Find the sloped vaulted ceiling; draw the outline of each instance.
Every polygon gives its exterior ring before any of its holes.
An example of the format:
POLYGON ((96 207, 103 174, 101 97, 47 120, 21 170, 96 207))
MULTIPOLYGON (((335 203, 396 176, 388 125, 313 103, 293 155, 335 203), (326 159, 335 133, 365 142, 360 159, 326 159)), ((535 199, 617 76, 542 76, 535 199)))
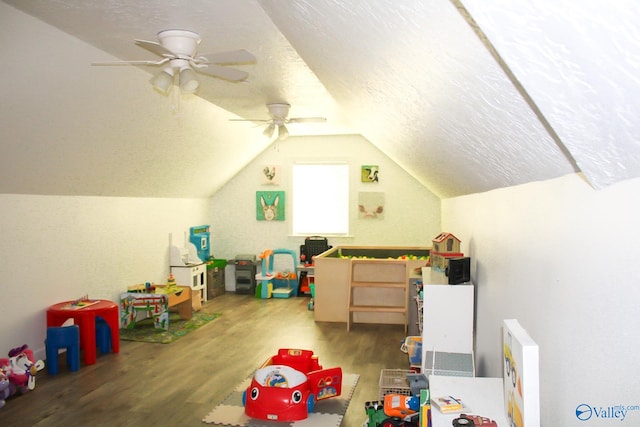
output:
MULTIPOLYGON (((82 132, 56 137, 57 146, 25 136, 29 150, 14 150, 0 161, 0 192, 68 194, 91 194, 193 197, 211 194, 268 145, 250 124, 229 123, 228 118, 252 118, 266 115, 266 102, 291 102, 293 116, 327 116, 327 124, 290 129, 293 135, 360 133, 440 197, 453 197, 582 171, 595 189, 640 175, 640 150, 638 122, 640 45, 639 10, 631 0, 611 3, 546 0, 531 2, 520 0, 375 0, 363 1, 313 0, 215 0, 166 1, 2 0, 15 7, 99 51, 46 44, 46 31, 3 31, 0 43, 1 52, 13 52, 13 59, 64 57, 72 64, 86 63, 86 68, 68 70, 89 93, 93 84, 114 93, 128 91, 117 108, 127 112, 127 119, 102 107, 114 104, 83 97, 84 107, 74 107, 75 122, 105 133, 99 162, 89 150, 81 150, 88 165, 81 186, 59 171, 63 163, 48 165, 48 184, 15 185, 2 170, 9 166, 11 174, 20 174, 28 152, 55 159, 55 152, 77 152, 82 132), (188 101, 186 111, 193 115, 179 126, 174 119, 162 119, 161 102, 168 102, 147 85, 152 69, 98 70, 87 65, 92 61, 114 59, 149 59, 150 54, 132 44, 134 39, 153 40, 158 30, 180 28, 197 31, 202 38, 201 50, 208 52, 244 48, 254 53, 259 63, 247 68, 251 78, 241 85, 203 78, 197 95, 205 104, 188 101), (122 155, 122 149, 143 153, 151 137, 156 145, 149 166, 172 164, 188 181, 206 186, 169 186, 162 167, 151 168, 143 181, 125 180, 105 189, 105 175, 125 176, 138 166, 139 157, 122 155), (178 137, 182 151, 191 143, 198 147, 200 160, 219 172, 208 175, 180 157, 170 145, 178 137), (95 123, 118 119, 116 131, 95 123), (213 127, 195 123, 199 120, 216 123, 213 127), (121 150, 108 150, 109 142, 121 150)), ((0 69, 3 82, 2 138, 18 135, 16 111, 7 105, 25 100, 7 87, 25 76, 19 66, 0 69)), ((50 62, 28 72, 31 79, 46 75, 50 62)), ((52 87, 46 96, 63 96, 52 87)))
POLYGON ((593 186, 599 188, 623 180, 640 176, 640 28, 640 8, 631 0, 610 3, 590 1, 577 3, 569 0, 536 2, 519 1, 513 2, 462 0, 466 7, 535 104, 593 186))

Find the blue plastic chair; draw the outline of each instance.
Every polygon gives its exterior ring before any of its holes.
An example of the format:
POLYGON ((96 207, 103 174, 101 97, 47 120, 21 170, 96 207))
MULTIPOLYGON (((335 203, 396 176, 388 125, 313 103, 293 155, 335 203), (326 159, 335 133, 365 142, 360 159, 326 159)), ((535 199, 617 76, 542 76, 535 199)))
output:
POLYGON ((58 374, 59 370, 58 361, 58 350, 62 349, 66 349, 66 359, 67 365, 70 371, 78 371, 80 366, 80 337, 78 324, 69 326, 53 327, 48 327, 45 341, 46 355, 46 364, 49 374, 54 375, 58 374))
POLYGON ((101 353, 104 354, 111 352, 111 331, 109 326, 105 320, 98 316, 95 321, 96 323, 96 344, 101 353))

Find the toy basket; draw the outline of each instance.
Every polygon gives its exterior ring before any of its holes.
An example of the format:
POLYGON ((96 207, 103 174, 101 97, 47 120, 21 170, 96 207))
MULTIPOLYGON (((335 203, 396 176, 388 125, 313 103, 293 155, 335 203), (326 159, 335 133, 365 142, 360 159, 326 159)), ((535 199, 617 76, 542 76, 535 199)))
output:
POLYGON ((397 394, 411 396, 411 391, 409 381, 407 378, 407 374, 411 374, 412 372, 408 370, 396 369, 383 369, 381 371, 379 383, 379 400, 384 402, 384 397, 388 394, 397 394))

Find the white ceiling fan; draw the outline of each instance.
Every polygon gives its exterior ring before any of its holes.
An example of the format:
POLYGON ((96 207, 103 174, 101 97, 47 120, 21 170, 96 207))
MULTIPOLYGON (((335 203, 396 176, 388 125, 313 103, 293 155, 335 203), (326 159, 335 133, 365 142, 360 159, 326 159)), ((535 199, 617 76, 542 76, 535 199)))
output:
POLYGON ((289 135, 289 131, 285 125, 297 123, 315 123, 326 122, 326 117, 300 117, 288 118, 290 107, 290 105, 286 103, 271 103, 267 105, 270 118, 268 119, 230 119, 233 121, 247 121, 268 123, 262 134, 270 139, 274 134, 276 129, 278 130, 277 139, 282 140, 286 139, 289 135))
POLYGON ((255 56, 246 50, 237 50, 197 56, 197 48, 201 40, 197 33, 185 30, 165 30, 158 33, 158 42, 139 40, 134 40, 137 45, 163 58, 156 60, 97 62, 91 65, 134 65, 165 66, 151 81, 154 87, 164 94, 168 93, 172 84, 176 84, 183 92, 194 93, 200 84, 195 72, 234 82, 244 81, 248 76, 248 72, 224 66, 232 64, 248 64, 257 62, 255 56))

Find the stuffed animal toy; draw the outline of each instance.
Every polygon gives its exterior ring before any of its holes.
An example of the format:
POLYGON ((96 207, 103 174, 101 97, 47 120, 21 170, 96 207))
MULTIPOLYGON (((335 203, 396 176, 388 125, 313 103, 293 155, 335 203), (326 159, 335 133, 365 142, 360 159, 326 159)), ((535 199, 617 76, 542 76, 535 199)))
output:
POLYGON ((44 368, 44 362, 41 360, 35 361, 33 352, 26 344, 20 347, 17 347, 9 351, 9 359, 0 359, 0 365, 4 370, 9 381, 9 396, 18 393, 23 394, 35 388, 35 374, 44 368))
POLYGON ((4 407, 6 402, 5 401, 10 395, 10 382, 8 377, 4 371, 4 369, 0 367, 0 408, 4 407))

